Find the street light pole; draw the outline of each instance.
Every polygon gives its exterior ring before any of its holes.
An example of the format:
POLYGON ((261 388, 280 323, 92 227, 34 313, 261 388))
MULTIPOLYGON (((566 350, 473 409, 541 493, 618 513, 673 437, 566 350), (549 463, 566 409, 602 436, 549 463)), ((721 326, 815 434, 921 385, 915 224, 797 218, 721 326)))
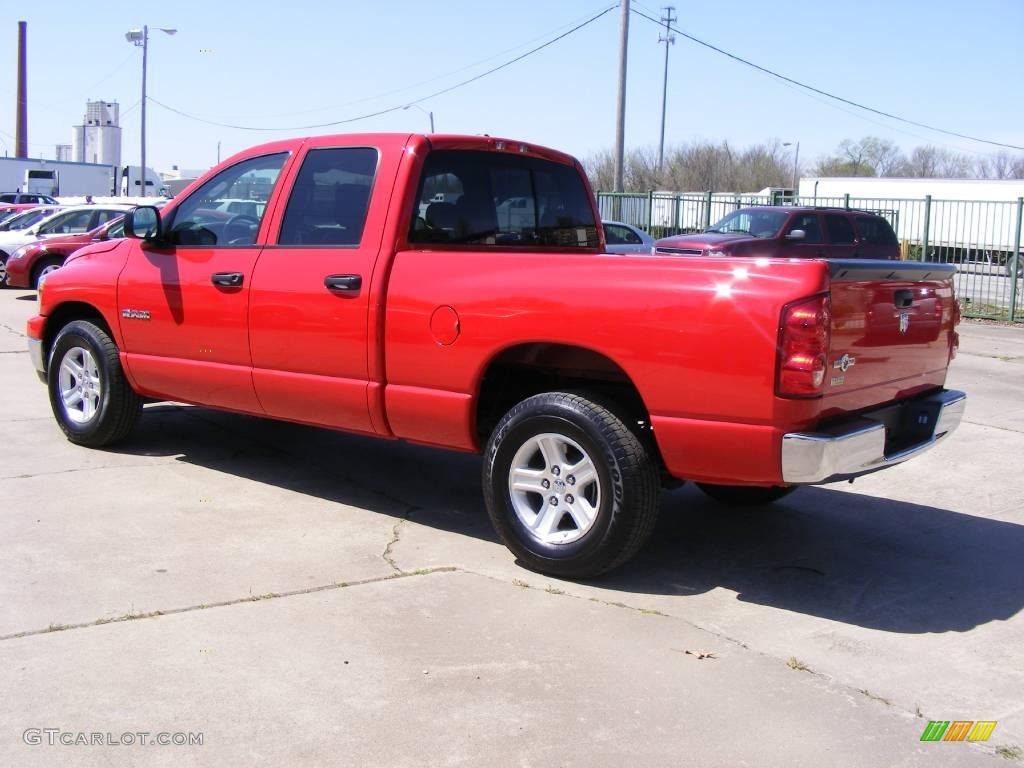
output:
MULTIPOLYGON (((126 40, 142 48, 143 57, 142 66, 142 87, 140 131, 140 178, 141 196, 146 198, 146 123, 147 89, 148 41, 148 25, 144 25, 142 30, 131 30, 125 34, 126 40)), ((177 30, 170 28, 158 28, 163 32, 169 35, 175 34, 177 30)))
MULTIPOLYGON (((798 140, 795 144, 794 163, 793 168, 792 187, 794 192, 794 196, 798 196, 799 168, 799 158, 800 144, 798 140)), ((782 144, 785 147, 793 146, 794 142, 786 142, 782 144)))
POLYGON ((621 0, 620 46, 619 55, 619 73, 617 103, 614 172, 614 192, 623 192, 624 170, 624 142, 626 95, 627 63, 629 28, 630 0, 621 0))
POLYGON ((408 104, 401 109, 407 110, 411 107, 414 107, 428 116, 430 123, 430 131, 432 135, 435 131, 434 118, 434 113, 431 111, 427 111, 417 104, 408 104))
POLYGON ((665 42, 665 55, 663 85, 663 93, 658 162, 658 170, 661 171, 663 167, 667 100, 667 84, 669 61, 669 48, 675 41, 675 37, 671 33, 671 25, 675 20, 672 15, 674 10, 673 6, 665 6, 666 15, 661 19, 665 25, 665 37, 659 36, 659 44, 665 42))

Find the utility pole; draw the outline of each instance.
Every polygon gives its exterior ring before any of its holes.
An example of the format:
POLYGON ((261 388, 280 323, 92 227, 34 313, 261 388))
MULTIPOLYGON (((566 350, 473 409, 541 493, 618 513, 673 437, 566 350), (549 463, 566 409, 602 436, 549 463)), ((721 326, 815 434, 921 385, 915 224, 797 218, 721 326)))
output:
POLYGON ((630 7, 630 0, 621 0, 621 29, 619 63, 619 73, 616 132, 614 182, 614 192, 623 192, 624 144, 627 64, 628 39, 630 7))
POLYGON ((141 156, 141 167, 140 171, 141 185, 141 196, 147 197, 146 184, 146 110, 147 95, 146 91, 147 75, 148 29, 148 25, 144 25, 143 29, 142 44, 142 85, 141 108, 141 134, 140 138, 141 156))
POLYGON ((675 36, 671 34, 671 26, 676 19, 673 16, 674 6, 668 6, 663 8, 667 12, 661 19, 665 26, 665 37, 659 36, 659 44, 665 42, 665 55, 663 85, 663 94, 658 162, 658 172, 663 169, 667 99, 667 85, 670 47, 675 41, 675 36))

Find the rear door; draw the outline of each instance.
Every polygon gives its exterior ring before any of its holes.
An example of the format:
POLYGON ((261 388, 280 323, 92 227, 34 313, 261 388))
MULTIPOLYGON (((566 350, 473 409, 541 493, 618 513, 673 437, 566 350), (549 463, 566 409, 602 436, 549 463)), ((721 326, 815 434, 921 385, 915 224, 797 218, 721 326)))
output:
POLYGON ((843 213, 824 213, 827 246, 825 255, 829 258, 841 259, 856 258, 860 256, 856 247, 856 234, 850 217, 843 213))
POLYGON ((848 260, 829 262, 832 322, 832 338, 826 378, 824 405, 827 411, 856 411, 943 385, 952 348, 954 327, 957 317, 952 281, 954 270, 953 266, 931 263, 848 260))
POLYGON ((340 145, 336 138, 309 139, 286 201, 275 214, 276 239, 263 251, 253 276, 249 315, 254 384, 261 403, 270 416, 373 434, 368 404, 368 318, 371 274, 382 247, 382 234, 402 148, 368 145, 340 145))
POLYGON ((165 223, 167 240, 157 245, 131 239, 128 259, 118 281, 118 304, 128 366, 139 387, 148 394, 251 413, 262 413, 252 385, 248 330, 248 301, 253 269, 265 238, 262 219, 215 210, 224 199, 246 197, 267 202, 288 158, 286 150, 241 160, 216 174, 171 211, 165 223))

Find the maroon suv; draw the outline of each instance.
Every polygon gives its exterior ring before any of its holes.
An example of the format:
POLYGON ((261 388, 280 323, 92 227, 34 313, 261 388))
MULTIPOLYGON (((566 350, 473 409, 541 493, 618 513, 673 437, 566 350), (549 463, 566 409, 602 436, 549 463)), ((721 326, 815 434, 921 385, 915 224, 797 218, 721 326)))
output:
POLYGON ((773 257, 899 259, 899 244, 893 229, 883 217, 866 211, 839 208, 773 207, 766 206, 736 209, 702 233, 662 238, 655 243, 655 252, 663 254, 692 255, 773 257))

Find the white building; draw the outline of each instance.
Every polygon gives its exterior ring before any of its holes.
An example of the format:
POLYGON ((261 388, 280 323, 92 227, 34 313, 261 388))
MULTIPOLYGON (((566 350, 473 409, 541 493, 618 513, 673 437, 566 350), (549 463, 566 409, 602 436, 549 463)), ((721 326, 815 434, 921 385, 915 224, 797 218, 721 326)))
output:
POLYGON ((117 102, 89 101, 86 105, 86 110, 83 120, 83 125, 73 126, 73 157, 76 162, 121 167, 121 128, 119 124, 119 106, 117 102))

